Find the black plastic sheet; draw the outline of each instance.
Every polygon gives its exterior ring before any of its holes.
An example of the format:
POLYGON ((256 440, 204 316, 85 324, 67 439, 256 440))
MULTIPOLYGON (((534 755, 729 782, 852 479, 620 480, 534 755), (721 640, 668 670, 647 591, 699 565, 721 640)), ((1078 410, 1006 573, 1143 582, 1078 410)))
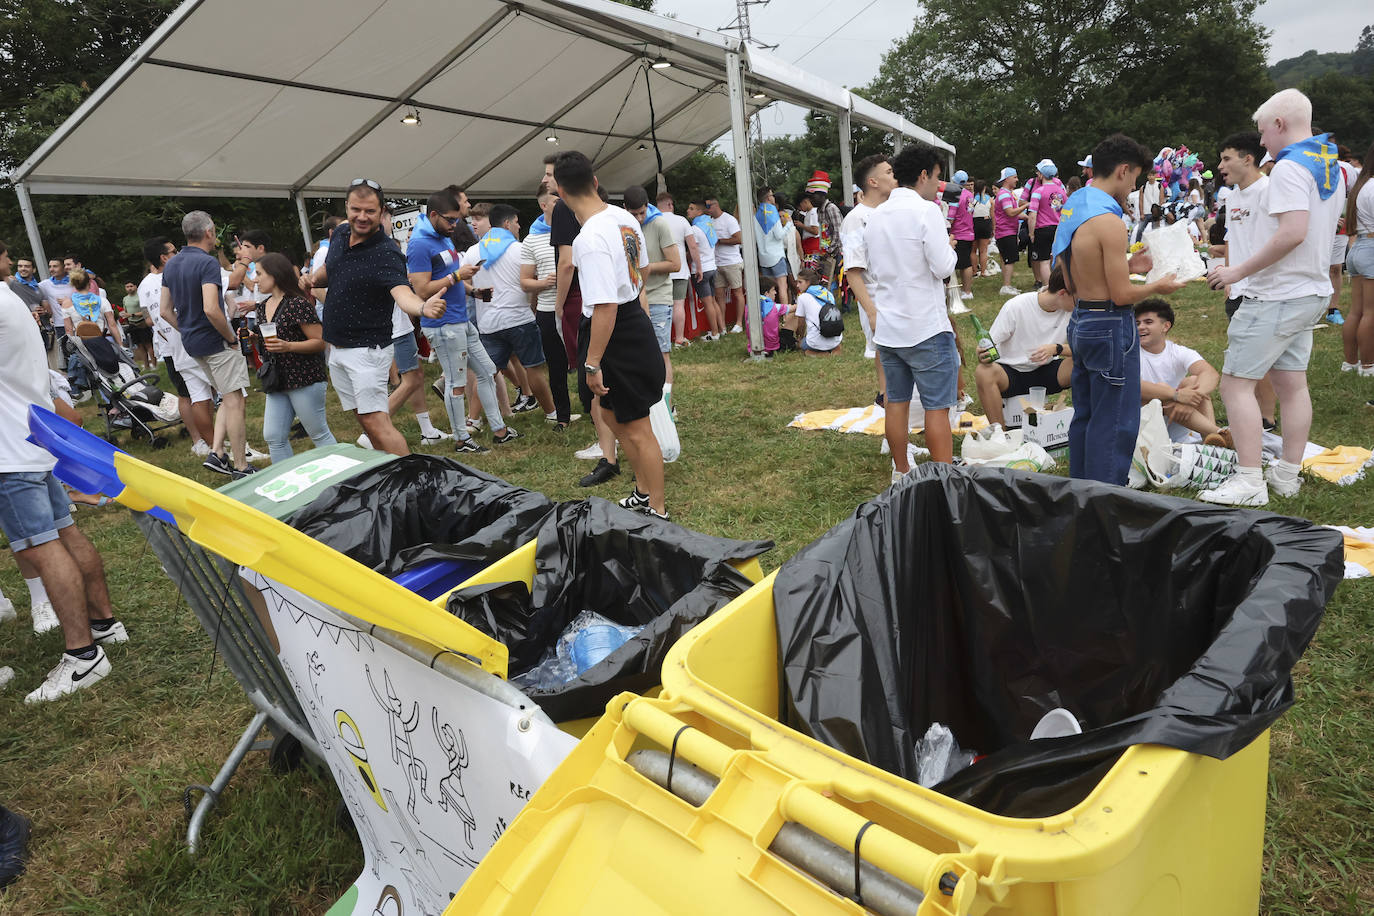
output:
POLYGON ((481 569, 528 541, 555 506, 548 498, 452 460, 435 456, 411 455, 363 472, 324 492, 290 519, 291 526, 388 577, 433 560, 453 560, 481 569))
POLYGON ((557 688, 525 690, 556 722, 600 714, 611 697, 624 690, 641 692, 659 683, 661 666, 669 648, 687 631, 753 585, 730 563, 758 556, 773 546, 769 541, 746 542, 708 536, 595 499, 559 504, 534 535, 538 543, 532 592, 508 583, 474 587, 450 595, 448 610, 508 646, 510 653, 509 673, 515 677, 534 666, 572 620, 584 609, 596 612, 621 625, 644 626, 640 633, 588 671, 557 688))
POLYGON ((988 755, 937 787, 940 792, 997 814, 1028 817, 1056 814, 1083 800, 1128 745, 1152 742, 1222 759, 1250 744, 1293 703, 1292 668, 1307 646, 1344 571, 1340 533, 1297 519, 1136 492, 1104 484, 1005 470, 970 470, 927 464, 794 556, 779 571, 774 591, 784 683, 784 721, 857 758, 915 781, 914 742, 937 720, 951 728, 961 746, 988 755), (1035 723, 1054 707, 1065 707, 1084 724, 1082 735, 1029 742, 1035 723))

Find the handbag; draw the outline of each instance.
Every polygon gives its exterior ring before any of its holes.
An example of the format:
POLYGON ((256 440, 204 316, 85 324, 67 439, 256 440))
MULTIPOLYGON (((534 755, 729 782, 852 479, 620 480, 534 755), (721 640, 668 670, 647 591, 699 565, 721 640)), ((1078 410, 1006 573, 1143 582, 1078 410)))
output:
POLYGON ((284 380, 278 363, 274 354, 269 353, 264 356, 261 364, 257 369, 258 378, 263 391, 267 393, 275 393, 284 390, 284 380))

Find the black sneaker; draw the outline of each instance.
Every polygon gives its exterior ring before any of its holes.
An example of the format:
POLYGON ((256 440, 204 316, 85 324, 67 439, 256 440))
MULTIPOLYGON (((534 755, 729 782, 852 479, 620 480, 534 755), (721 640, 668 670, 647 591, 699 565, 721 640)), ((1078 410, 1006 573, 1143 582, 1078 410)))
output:
POLYGON ((489 453, 490 449, 477 443, 473 438, 470 437, 457 441, 455 447, 455 452, 460 453, 469 453, 474 454, 489 453))
POLYGON ((512 405, 513 412, 518 413, 528 412, 535 409, 539 406, 536 398, 531 395, 521 395, 512 405))
POLYGON ((203 463, 203 467, 217 473, 229 476, 233 475, 234 469, 225 456, 215 452, 211 452, 206 458, 203 463))
POLYGON ((508 426, 505 429, 505 435, 501 436, 494 436, 492 441, 496 444, 505 444, 521 437, 519 433, 513 428, 508 426))
POLYGON ((592 487, 604 484, 620 474, 620 469, 618 463, 611 463, 602 457, 592 471, 579 480, 578 487, 592 487))
POLYGON ((233 480, 239 480, 251 475, 257 473, 257 468, 251 465, 247 465, 242 469, 233 469, 231 472, 231 476, 233 480))
POLYGON ((650 500, 649 495, 641 492, 636 487, 629 496, 618 501, 618 505, 624 508, 635 511, 642 511, 650 506, 650 500))
POLYGON ((641 513, 653 518, 664 521, 671 521, 671 517, 667 511, 660 513, 650 507, 650 506, 646 505, 640 510, 641 513))
POLYGON ((1262 425, 1263 431, 1272 432, 1276 429, 1276 422, 1262 418, 1262 425))
POLYGON ((27 845, 31 828, 28 819, 0 805, 0 890, 13 882, 23 874, 27 857, 27 845))
POLYGON ((885 407, 885 398, 884 393, 880 392, 875 395, 874 404, 879 407, 885 407))

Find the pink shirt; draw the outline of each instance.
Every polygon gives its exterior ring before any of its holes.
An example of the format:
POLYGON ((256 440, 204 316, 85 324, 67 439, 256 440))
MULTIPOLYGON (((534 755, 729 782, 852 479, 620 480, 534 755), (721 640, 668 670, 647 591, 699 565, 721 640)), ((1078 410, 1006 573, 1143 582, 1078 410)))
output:
POLYGON ((973 241, 974 235, 972 210, 973 194, 966 187, 961 193, 958 201, 950 212, 952 220, 951 229, 951 235, 955 240, 964 241, 973 241))
POLYGON ((1060 209, 1067 198, 1066 190, 1057 177, 1049 181, 1038 184, 1031 196, 1031 209, 1036 215, 1036 229, 1058 226, 1060 220, 1060 209))
POLYGON ((1000 238, 1017 235, 1020 217, 1010 215, 1007 211, 1016 209, 1018 204, 1014 194, 1011 190, 1004 188, 998 190, 993 206, 994 222, 994 238, 1000 238))

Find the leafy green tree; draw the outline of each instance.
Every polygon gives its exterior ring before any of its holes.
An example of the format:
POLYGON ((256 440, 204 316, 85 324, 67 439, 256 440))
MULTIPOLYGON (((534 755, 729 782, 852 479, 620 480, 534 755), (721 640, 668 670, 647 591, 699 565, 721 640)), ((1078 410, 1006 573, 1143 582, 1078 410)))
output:
POLYGON ((1316 129, 1333 133, 1339 142, 1352 150, 1362 158, 1374 140, 1374 75, 1362 77, 1332 72, 1307 80, 1299 87, 1313 103, 1313 124, 1316 129))

